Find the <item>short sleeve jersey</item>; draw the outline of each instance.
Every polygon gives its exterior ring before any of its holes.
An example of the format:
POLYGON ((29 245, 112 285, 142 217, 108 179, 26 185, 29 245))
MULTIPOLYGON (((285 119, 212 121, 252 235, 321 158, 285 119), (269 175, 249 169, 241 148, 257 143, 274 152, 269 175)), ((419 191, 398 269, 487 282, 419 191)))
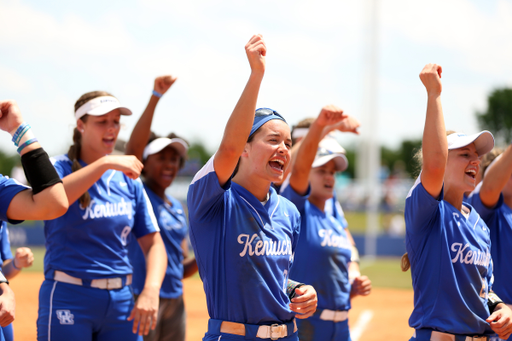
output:
POLYGON ((15 180, 0 174, 0 221, 8 221, 11 223, 18 223, 22 221, 10 220, 7 217, 7 211, 10 204, 15 195, 24 190, 28 189, 30 188, 21 184, 15 180))
POLYGON ((291 321, 295 315, 289 308, 289 299, 285 291, 294 251, 298 240, 300 229, 300 216, 294 205, 286 199, 276 194, 274 189, 270 187, 269 198, 264 205, 246 189, 230 180, 221 188, 215 171, 212 157, 207 163, 195 176, 189 188, 187 201, 189 210, 190 236, 206 295, 208 311, 210 318, 249 324, 264 324, 281 323, 291 321))
MULTIPOLYGON (((152 205, 155 216, 157 220, 161 236, 165 245, 168 260, 166 272, 160 291, 160 297, 165 298, 177 298, 183 294, 183 288, 182 284, 183 274, 183 256, 182 243, 188 232, 188 228, 184 211, 181 203, 176 199, 170 196, 166 196, 171 205, 166 202, 145 185, 144 187, 152 205)), ((134 268, 133 273, 133 281, 132 286, 135 294, 140 294, 144 286, 146 275, 146 263, 145 258, 139 245, 132 234, 129 246, 129 252, 130 260, 134 268)))
POLYGON ((482 184, 482 181, 475 189, 469 197, 468 201, 476 210, 489 228, 490 232, 490 237, 492 245, 491 250, 491 257, 493 261, 493 271, 494 281, 492 287, 493 290, 505 303, 512 304, 512 288, 510 284, 512 280, 512 265, 510 262, 510 245, 512 245, 512 209, 504 203, 502 193, 498 202, 493 208, 486 207, 482 202, 479 195, 482 184))
MULTIPOLYGON (((290 278, 297 281, 311 285, 316 289, 318 297, 318 309, 343 310, 350 310, 350 294, 351 286, 348 279, 348 266, 351 256, 351 244, 347 237, 345 229, 337 218, 327 211, 322 211, 307 200, 307 195, 301 196, 294 191, 291 186, 287 186, 282 195, 296 205, 301 216, 301 232, 293 266, 290 273, 290 278)), ((332 208, 334 202, 330 201, 330 205, 332 208)))
MULTIPOLYGON (((99 278, 115 277, 132 273, 132 268, 129 261, 127 247, 127 240, 132 231, 137 238, 159 230, 148 198, 139 179, 133 180, 116 170, 107 170, 96 183, 91 186, 88 191, 91 198, 90 204, 86 207, 81 207, 79 200, 71 204, 67 212, 62 216, 53 220, 45 221, 46 252, 44 261, 45 277, 51 279, 55 270, 62 271, 72 276, 88 280, 99 278)), ((63 178, 72 173, 71 169, 72 161, 65 155, 51 159, 60 177, 63 178)), ((80 161, 83 167, 87 165, 80 161)))
POLYGON ((474 208, 467 204, 463 204, 471 210, 467 219, 454 207, 443 199, 443 191, 437 200, 428 193, 418 178, 408 195, 405 202, 406 246, 411 265, 411 273, 414 292, 414 309, 409 320, 410 326, 415 329, 428 328, 449 333, 467 335, 494 334, 489 325, 485 320, 490 314, 487 305, 488 292, 492 276, 492 268, 489 230, 474 208))
POLYGON ((2 222, 0 225, 0 272, 2 269, 2 265, 5 260, 8 260, 13 258, 13 256, 10 248, 9 235, 7 226, 6 222, 2 222))

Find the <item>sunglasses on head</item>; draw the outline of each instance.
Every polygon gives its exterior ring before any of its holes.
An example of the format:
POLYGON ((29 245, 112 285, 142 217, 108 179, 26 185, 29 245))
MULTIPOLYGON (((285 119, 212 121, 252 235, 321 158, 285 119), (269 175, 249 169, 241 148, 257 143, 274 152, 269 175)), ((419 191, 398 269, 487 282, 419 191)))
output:
POLYGON ((283 116, 276 111, 272 109, 268 108, 258 108, 255 113, 255 117, 259 117, 266 116, 275 115, 279 117, 284 121, 286 122, 286 121, 283 116))

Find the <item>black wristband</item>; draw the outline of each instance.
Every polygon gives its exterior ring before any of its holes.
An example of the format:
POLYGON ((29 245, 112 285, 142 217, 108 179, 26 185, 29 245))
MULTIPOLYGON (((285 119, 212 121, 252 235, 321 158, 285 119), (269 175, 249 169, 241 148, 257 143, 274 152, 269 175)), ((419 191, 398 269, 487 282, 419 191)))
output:
POLYGON ((290 279, 288 279, 287 285, 286 292, 290 300, 296 296, 295 290, 298 288, 305 285, 304 283, 297 282, 290 279))
POLYGON ((48 154, 41 148, 39 148, 22 155, 21 160, 27 179, 33 190, 33 194, 37 194, 39 193, 48 187, 52 186, 62 181, 56 171, 49 159, 48 154))
POLYGON ((498 304, 503 303, 503 302, 494 292, 490 292, 488 295, 488 301, 487 303, 491 314, 493 313, 498 304))

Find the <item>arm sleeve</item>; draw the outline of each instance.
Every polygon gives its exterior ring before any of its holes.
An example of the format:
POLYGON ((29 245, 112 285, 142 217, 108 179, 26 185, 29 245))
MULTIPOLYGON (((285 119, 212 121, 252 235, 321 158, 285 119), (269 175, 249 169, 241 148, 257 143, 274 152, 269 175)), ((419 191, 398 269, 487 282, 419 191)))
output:
POLYGON ((428 227, 432 227, 431 222, 438 218, 439 212, 439 206, 444 196, 444 188, 442 189, 438 200, 430 195, 423 186, 421 182, 421 173, 420 175, 411 189, 406 199, 405 210, 404 214, 406 223, 406 230, 410 233, 416 233, 425 232, 428 227))
MULTIPOLYGON (((137 180, 134 180, 134 186, 136 197, 136 204, 134 218, 134 225, 132 231, 136 238, 139 238, 151 233, 160 231, 158 225, 153 209, 152 205, 148 197, 146 192, 143 187, 143 186, 141 181, 139 177, 137 180)), ((125 181, 129 181, 128 177, 125 181)))
POLYGON ((16 180, 0 175, 0 217, 1 221, 8 221, 14 224, 23 222, 19 220, 12 220, 8 219, 7 215, 7 211, 10 204, 15 195, 24 190, 30 189, 28 187, 23 185, 17 182, 16 180))
POLYGON ((229 180, 224 186, 220 186, 219 181, 214 168, 214 155, 195 176, 189 188, 187 198, 187 202, 189 213, 189 220, 191 225, 197 226, 214 219, 218 219, 222 212, 224 193, 230 188, 231 180, 229 180))

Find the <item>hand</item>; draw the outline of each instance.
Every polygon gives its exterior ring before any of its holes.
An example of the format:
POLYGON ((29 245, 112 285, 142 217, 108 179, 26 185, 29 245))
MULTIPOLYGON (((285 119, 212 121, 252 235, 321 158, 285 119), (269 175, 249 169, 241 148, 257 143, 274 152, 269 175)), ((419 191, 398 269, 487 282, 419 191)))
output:
POLYGON ((177 79, 177 77, 174 77, 170 75, 165 75, 167 76, 161 76, 156 78, 154 82, 154 90, 161 94, 165 94, 168 90, 174 83, 177 79))
POLYGON ((159 301, 159 290, 148 290, 144 289, 141 294, 138 298, 132 311, 130 315, 127 319, 129 321, 133 320, 133 325, 132 332, 136 334, 138 328, 138 335, 148 335, 150 327, 153 331, 156 327, 158 313, 159 301))
POLYGON ((310 285, 305 285, 295 289, 296 296, 291 300, 290 306, 289 304, 291 310, 297 313, 296 318, 305 319, 313 315, 316 310, 318 300, 316 290, 310 285))
POLYGON ((26 247, 21 247, 16 250, 15 256, 13 260, 14 264, 17 268, 24 268, 32 266, 34 259, 34 258, 33 254, 30 248, 26 247))
POLYGON ((14 321, 15 313, 15 298, 13 292, 7 283, 2 283, 0 286, 0 326, 5 327, 14 321))
POLYGON ((359 134, 358 130, 357 130, 360 126, 360 124, 358 120, 351 116, 347 116, 338 123, 332 125, 328 125, 325 129, 328 133, 329 132, 336 130, 343 132, 350 132, 355 134, 359 134))
POLYGON ((442 71, 442 66, 435 64, 427 64, 423 69, 420 74, 420 78, 426 89, 429 95, 440 95, 442 91, 441 77, 442 71))
POLYGON ((105 156, 107 169, 114 169, 122 172, 130 178, 135 180, 139 177, 143 167, 143 164, 135 156, 131 155, 109 155, 105 156))
POLYGON ((350 296, 353 297, 358 295, 365 296, 369 295, 371 291, 371 283, 370 279, 366 276, 360 276, 355 278, 352 284, 350 296))
POLYGON ((17 104, 14 100, 5 100, 0 102, 0 129, 9 133, 14 133, 19 126, 23 123, 23 118, 21 114, 20 110, 17 104))
POLYGON ((265 43, 261 34, 253 36, 245 46, 246 53, 251 67, 252 72, 257 72, 264 73, 265 69, 265 65, 266 47, 265 43))
POLYGON ((320 113, 315 121, 315 123, 323 127, 338 124, 349 116, 345 115, 342 109, 336 106, 332 105, 328 105, 323 107, 320 113))
POLYGON ((498 305, 494 311, 486 320, 490 325, 493 331, 497 333, 500 339, 507 340, 512 333, 512 312, 509 307, 502 303, 498 305))

